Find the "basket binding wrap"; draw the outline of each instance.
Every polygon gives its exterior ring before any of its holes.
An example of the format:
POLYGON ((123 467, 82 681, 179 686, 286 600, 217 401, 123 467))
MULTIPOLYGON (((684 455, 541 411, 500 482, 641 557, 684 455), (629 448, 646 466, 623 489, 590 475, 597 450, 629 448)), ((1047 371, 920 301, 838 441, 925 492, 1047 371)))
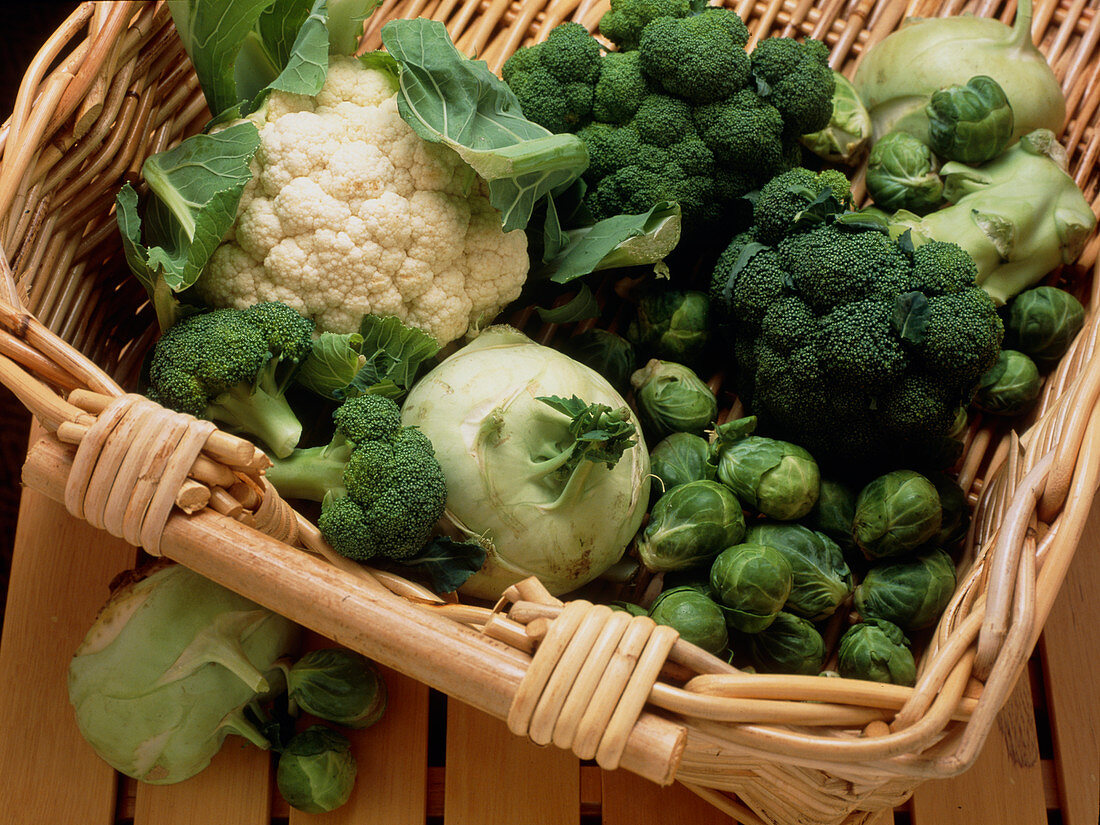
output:
MULTIPOLYGON (((44 46, 28 70, 13 113, 0 132, 0 377, 52 434, 31 448, 23 479, 92 523, 164 554, 323 634, 509 722, 513 732, 666 783, 678 778, 744 823, 858 823, 904 800, 923 779, 956 774, 972 764, 1038 638, 1083 528, 1100 475, 1100 365, 1097 361, 1096 281, 1088 282, 1100 243, 1093 237, 1073 275, 1089 309, 1087 325, 1046 383, 1031 426, 1019 435, 976 422, 969 431, 959 481, 976 505, 958 589, 922 656, 916 688, 817 677, 746 675, 661 629, 577 600, 563 605, 531 581, 515 586, 496 610, 448 603, 413 583, 333 556, 314 526, 286 506, 262 479, 263 457, 248 443, 124 393, 156 333, 144 293, 124 267, 112 209, 115 192, 124 180, 138 184, 142 159, 201 129, 210 116, 163 3, 116 2, 83 4, 44 46)), ((593 29, 607 6, 598 2, 422 4, 413 0, 388 0, 367 23, 365 48, 376 48, 384 20, 423 14, 444 21, 460 49, 498 68, 516 48, 542 38, 559 22, 576 20, 593 29)), ((1091 202, 1097 199, 1100 130, 1093 125, 1100 100, 1089 92, 1100 72, 1091 16, 1067 0, 1036 2, 1041 43, 1067 95, 1071 116, 1062 135, 1075 178, 1091 202)), ((859 53, 894 29, 906 15, 949 15, 972 9, 964 3, 864 1, 819 6, 762 0, 740 5, 755 39, 771 34, 818 37, 829 45, 834 66, 850 73, 859 53)), ((551 341, 559 330, 549 324, 533 331, 540 341, 551 341)), ((1004 16, 1007 2, 982 5, 981 14, 1004 16)))

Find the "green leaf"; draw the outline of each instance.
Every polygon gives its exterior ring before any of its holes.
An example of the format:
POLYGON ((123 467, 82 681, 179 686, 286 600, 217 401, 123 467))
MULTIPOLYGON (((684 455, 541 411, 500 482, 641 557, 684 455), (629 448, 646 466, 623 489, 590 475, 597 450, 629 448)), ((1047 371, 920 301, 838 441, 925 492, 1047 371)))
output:
MULTIPOLYGON (((284 67, 277 77, 266 88, 296 94, 315 96, 324 85, 328 69, 329 40, 327 24, 326 0, 316 0, 308 15, 300 27, 285 61, 280 62, 284 67)), ((283 5, 297 6, 296 0, 276 0, 275 9, 283 5)))
POLYGON ((844 212, 836 217, 835 223, 844 227, 860 230, 874 230, 882 232, 888 232, 889 223, 888 216, 881 212, 862 210, 844 212))
POLYGON ((721 294, 723 301, 728 304, 732 299, 733 287, 737 277, 749 262, 758 252, 771 248, 767 245, 757 242, 750 242, 743 247, 732 267, 731 267, 721 294))
POLYGON ((564 475, 570 474, 583 461, 605 464, 608 469, 613 468, 625 451, 635 445, 636 428, 630 419, 629 409, 624 408, 615 410, 607 405, 598 403, 589 404, 575 395, 567 399, 559 396, 536 397, 536 399, 570 418, 569 431, 575 440, 574 445, 566 450, 569 454, 568 459, 557 468, 564 475))
POLYGON ((585 284, 581 284, 578 293, 564 305, 552 308, 535 307, 541 320, 545 323, 563 324, 598 317, 600 309, 599 304, 590 288, 585 284))
POLYGON ((909 292, 897 296, 894 307, 893 320, 893 325, 900 338, 914 345, 920 344, 925 339, 930 319, 930 308, 926 296, 920 292, 909 292))
POLYGON ((128 264, 153 300, 163 327, 166 319, 164 312, 175 293, 185 290, 195 282, 209 258, 235 220, 237 206, 245 185, 250 178, 249 163, 259 144, 259 134, 253 123, 243 122, 210 135, 201 134, 190 137, 174 148, 147 158, 141 170, 150 190, 145 206, 144 222, 138 211, 138 196, 131 186, 125 185, 117 196, 117 219, 128 264))
POLYGON ((488 182, 491 202, 501 213, 504 230, 523 229, 530 219, 535 205, 544 195, 569 183, 588 167, 588 154, 582 141, 573 134, 554 134, 525 118, 513 92, 487 68, 485 61, 467 59, 455 47, 441 22, 417 18, 389 21, 381 30, 383 45, 401 66, 398 105, 401 116, 423 140, 443 144, 454 150, 475 172, 488 182))
POLYGON ((476 541, 457 541, 447 536, 440 536, 433 539, 417 556, 403 561, 394 567, 406 569, 412 574, 425 578, 430 589, 437 593, 448 593, 456 591, 468 578, 479 570, 484 563, 486 555, 486 547, 476 541))
POLYGON ((679 204, 666 201, 655 204, 648 212, 637 215, 617 215, 586 227, 569 232, 569 245, 548 263, 541 274, 551 273, 549 279, 556 283, 566 283, 592 272, 607 269, 658 263, 674 249, 680 238, 681 216, 679 204))

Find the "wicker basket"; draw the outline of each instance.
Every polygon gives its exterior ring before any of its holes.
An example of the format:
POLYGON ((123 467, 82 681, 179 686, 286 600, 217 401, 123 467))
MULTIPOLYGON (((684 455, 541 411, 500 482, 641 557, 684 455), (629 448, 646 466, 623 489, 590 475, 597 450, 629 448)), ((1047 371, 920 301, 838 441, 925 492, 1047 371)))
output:
MULTIPOLYGON (((508 722, 513 731, 665 784, 678 779, 746 823, 858 823, 906 799, 923 779, 959 774, 973 762, 1037 640, 1078 541, 1100 476, 1100 367, 1093 267, 1100 244, 1092 238, 1081 261, 1060 275, 1090 308, 1087 326, 1049 379, 1029 428, 1020 434, 977 420, 968 434, 958 479, 976 507, 956 594, 921 656, 919 681, 914 689, 841 679, 745 674, 677 639, 674 632, 577 600, 563 605, 530 581, 514 587, 497 610, 445 602, 415 584, 333 557, 313 526, 281 501, 261 477, 265 459, 252 445, 125 393, 157 331, 152 308, 124 264, 112 209, 115 192, 125 180, 138 185, 142 159, 201 129, 210 115, 163 3, 85 2, 44 45, 25 75, 13 113, 0 132, 0 377, 51 433, 29 451, 23 479, 94 525, 182 563, 340 642, 508 722)), ((733 4, 757 38, 773 34, 818 37, 829 45, 834 66, 850 73, 861 52, 911 15, 982 14, 1011 20, 1015 4, 879 0, 742 0, 733 4)), ((1033 30, 1064 88, 1071 114, 1062 136, 1076 180, 1096 209, 1100 131, 1094 124, 1100 97, 1100 7, 1070 0, 1038 0, 1033 30)), ((594 28, 607 4, 571 0, 537 3, 387 0, 368 22, 366 47, 377 48, 381 23, 395 17, 427 16, 445 22, 460 49, 483 57, 497 71, 507 56, 566 19, 594 28)), ((528 330, 545 342, 559 331, 544 326, 528 330)))

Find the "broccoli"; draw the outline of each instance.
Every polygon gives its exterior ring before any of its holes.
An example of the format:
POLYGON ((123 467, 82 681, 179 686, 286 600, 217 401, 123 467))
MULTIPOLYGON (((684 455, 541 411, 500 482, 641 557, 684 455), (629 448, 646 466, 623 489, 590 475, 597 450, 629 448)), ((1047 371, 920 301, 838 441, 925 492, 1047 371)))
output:
POLYGON ((809 449, 820 461, 870 467, 932 464, 951 460, 957 452, 949 437, 958 409, 968 404, 983 373, 997 360, 1004 331, 993 301, 975 282, 976 267, 967 254, 952 243, 930 242, 916 248, 905 238, 892 240, 884 227, 876 227, 852 211, 848 181, 835 171, 816 173, 796 167, 763 186, 753 206, 753 226, 734 238, 719 259, 711 280, 712 308, 732 338, 740 395, 764 427, 809 449))
POLYGON ((283 394, 300 364, 311 352, 314 323, 280 302, 265 302, 244 309, 220 309, 187 316, 165 331, 155 346, 150 363, 148 396, 166 407, 216 422, 232 430, 257 437, 275 456, 288 456, 300 439, 302 426, 283 394))
POLYGON ((656 202, 670 200, 680 203, 684 233, 694 235, 742 218, 747 210, 742 198, 775 175, 801 163, 800 133, 821 129, 831 116, 834 81, 822 43, 779 39, 759 58, 759 77, 745 48, 749 39, 748 27, 734 11, 693 0, 615 0, 600 21, 600 32, 620 48, 602 55, 598 43, 576 22, 554 28, 545 42, 517 50, 504 65, 503 76, 516 95, 526 116, 554 132, 575 132, 587 147, 591 162, 583 177, 586 188, 585 206, 595 220, 648 211, 656 202), (818 124, 817 108, 825 109, 825 123, 818 124))
POLYGON ((399 407, 391 398, 367 394, 347 400, 332 413, 336 431, 327 445, 296 449, 289 457, 275 459, 265 475, 282 496, 322 502, 318 525, 324 538, 342 555, 362 562, 377 556, 399 561, 411 558, 424 547, 437 521, 443 515, 447 494, 444 476, 430 440, 416 427, 402 426, 399 407))

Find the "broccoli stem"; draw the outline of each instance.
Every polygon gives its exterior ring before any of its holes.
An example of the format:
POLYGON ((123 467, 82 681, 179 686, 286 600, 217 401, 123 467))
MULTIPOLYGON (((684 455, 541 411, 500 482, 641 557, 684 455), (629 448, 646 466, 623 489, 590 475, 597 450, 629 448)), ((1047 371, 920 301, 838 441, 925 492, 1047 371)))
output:
POLYGON ((290 456, 301 437, 302 425, 283 395, 271 395, 262 387, 253 388, 242 384, 212 399, 206 410, 206 417, 222 422, 229 426, 259 438, 277 458, 284 458, 290 456))
POLYGON ((277 457, 273 459, 273 466, 266 470, 266 477, 283 497, 321 502, 327 493, 342 494, 344 490, 344 468, 351 451, 350 446, 346 449, 334 448, 330 444, 316 447, 295 449, 288 457, 277 457))

